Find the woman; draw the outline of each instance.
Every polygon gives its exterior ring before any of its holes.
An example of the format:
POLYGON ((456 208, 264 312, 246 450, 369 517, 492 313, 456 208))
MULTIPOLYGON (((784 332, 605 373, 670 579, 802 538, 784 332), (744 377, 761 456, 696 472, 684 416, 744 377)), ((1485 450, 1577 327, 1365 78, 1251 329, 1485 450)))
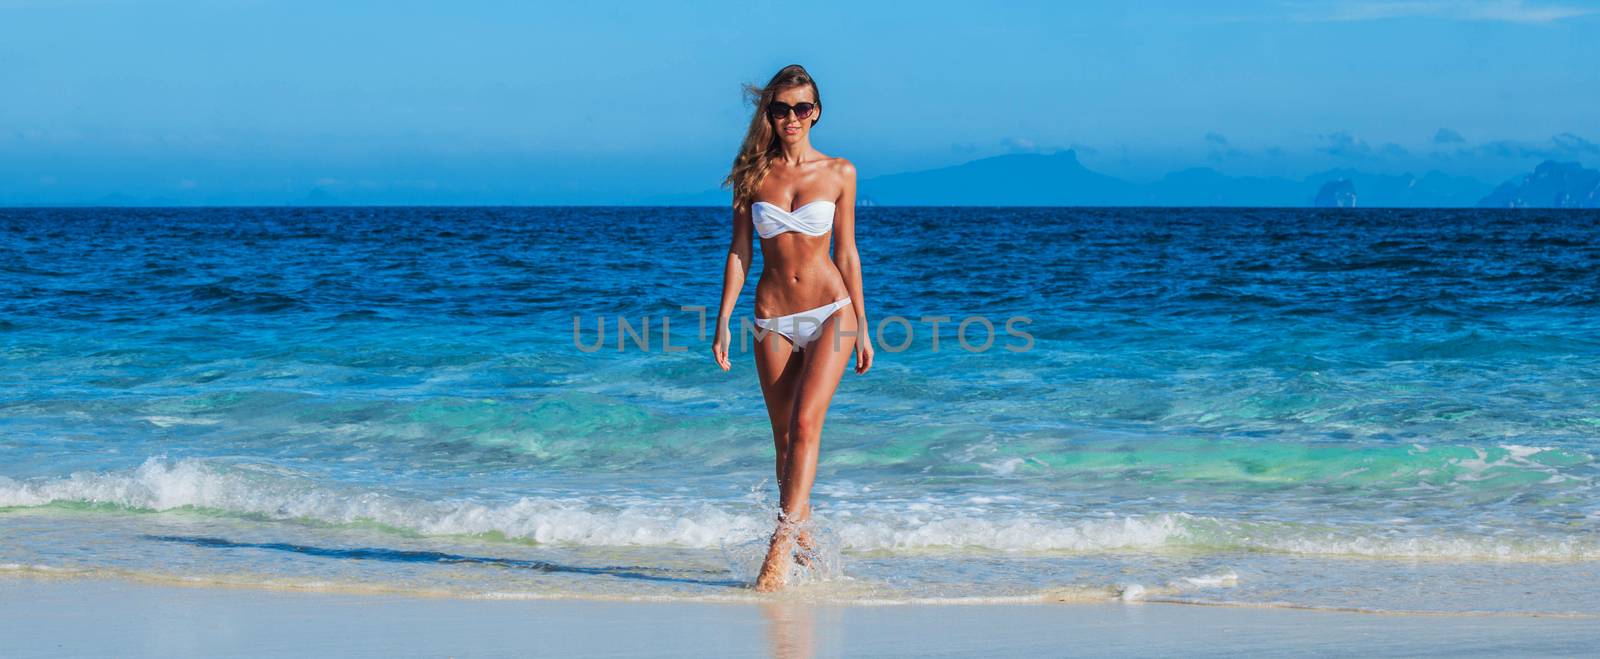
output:
POLYGON ((729 371, 730 319, 750 266, 752 233, 760 234, 764 266, 755 294, 756 366, 773 431, 780 498, 778 524, 756 583, 757 591, 768 592, 783 587, 796 546, 809 551, 810 539, 800 526, 811 518, 810 491, 814 480, 822 427, 828 407, 853 350, 858 375, 868 372, 873 355, 863 300, 859 262, 854 236, 855 170, 847 159, 829 157, 813 148, 808 137, 822 114, 818 87, 802 66, 792 64, 779 71, 764 88, 745 87, 754 98, 756 110, 734 165, 723 185, 733 185, 733 240, 729 249, 713 351, 717 364, 729 371), (830 259, 829 234, 835 239, 830 259))

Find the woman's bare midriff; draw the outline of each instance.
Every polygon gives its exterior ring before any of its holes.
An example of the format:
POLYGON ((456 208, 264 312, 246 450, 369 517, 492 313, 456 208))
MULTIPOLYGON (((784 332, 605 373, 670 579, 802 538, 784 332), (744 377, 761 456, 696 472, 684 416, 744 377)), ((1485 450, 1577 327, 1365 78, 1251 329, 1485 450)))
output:
POLYGON ((816 237, 790 232, 762 240, 763 269, 756 290, 754 314, 758 318, 774 318, 821 307, 847 296, 848 292, 841 274, 829 256, 831 233, 816 237))

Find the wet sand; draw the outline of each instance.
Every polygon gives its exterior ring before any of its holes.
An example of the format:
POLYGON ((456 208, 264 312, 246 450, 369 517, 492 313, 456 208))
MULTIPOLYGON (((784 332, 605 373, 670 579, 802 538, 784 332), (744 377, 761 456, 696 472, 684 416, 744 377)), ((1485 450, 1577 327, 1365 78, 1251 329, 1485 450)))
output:
POLYGON ((721 656, 827 657, 832 656, 1273 656, 1416 656, 1581 656, 1600 646, 1600 626, 1594 618, 1507 616, 1397 615, 1292 609, 1183 605, 1170 603, 823 605, 775 597, 768 603, 710 603, 679 601, 499 600, 158 585, 115 580, 0 577, 0 656, 436 656, 440 657, 529 656, 688 657, 721 656))

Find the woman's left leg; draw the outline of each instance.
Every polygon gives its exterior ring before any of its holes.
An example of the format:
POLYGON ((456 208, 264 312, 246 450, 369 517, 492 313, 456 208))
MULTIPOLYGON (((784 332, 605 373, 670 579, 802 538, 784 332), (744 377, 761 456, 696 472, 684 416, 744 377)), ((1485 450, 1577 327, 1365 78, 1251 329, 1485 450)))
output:
POLYGON ((781 587, 797 525, 808 520, 810 511, 810 493, 815 477, 822 430, 828 408, 842 376, 854 351, 857 320, 849 307, 844 307, 821 326, 821 334, 805 350, 805 362, 798 382, 789 425, 788 458, 781 488, 780 502, 783 518, 774 534, 769 552, 757 581, 757 590, 765 592, 781 587))

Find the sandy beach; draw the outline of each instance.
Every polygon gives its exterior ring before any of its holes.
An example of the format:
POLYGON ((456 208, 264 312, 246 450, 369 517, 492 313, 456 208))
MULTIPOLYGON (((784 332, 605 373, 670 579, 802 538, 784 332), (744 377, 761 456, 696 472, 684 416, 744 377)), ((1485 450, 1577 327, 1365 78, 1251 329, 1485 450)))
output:
POLYGON ((1227 607, 1152 603, 838 606, 775 599, 766 604, 720 604, 664 601, 498 600, 170 586, 114 580, 0 577, 0 654, 8 657, 97 656, 574 656, 647 657, 756 656, 792 657, 863 656, 1333 656, 1582 656, 1600 644, 1600 628, 1592 617, 1394 615, 1295 609, 1227 607))
POLYGON ((763 3, 0 2, 0 351, 0 657, 1293 657, 1600 657, 1600 68, 1600 0, 1277 0, 1109 2, 809 2, 785 12, 763 3))

